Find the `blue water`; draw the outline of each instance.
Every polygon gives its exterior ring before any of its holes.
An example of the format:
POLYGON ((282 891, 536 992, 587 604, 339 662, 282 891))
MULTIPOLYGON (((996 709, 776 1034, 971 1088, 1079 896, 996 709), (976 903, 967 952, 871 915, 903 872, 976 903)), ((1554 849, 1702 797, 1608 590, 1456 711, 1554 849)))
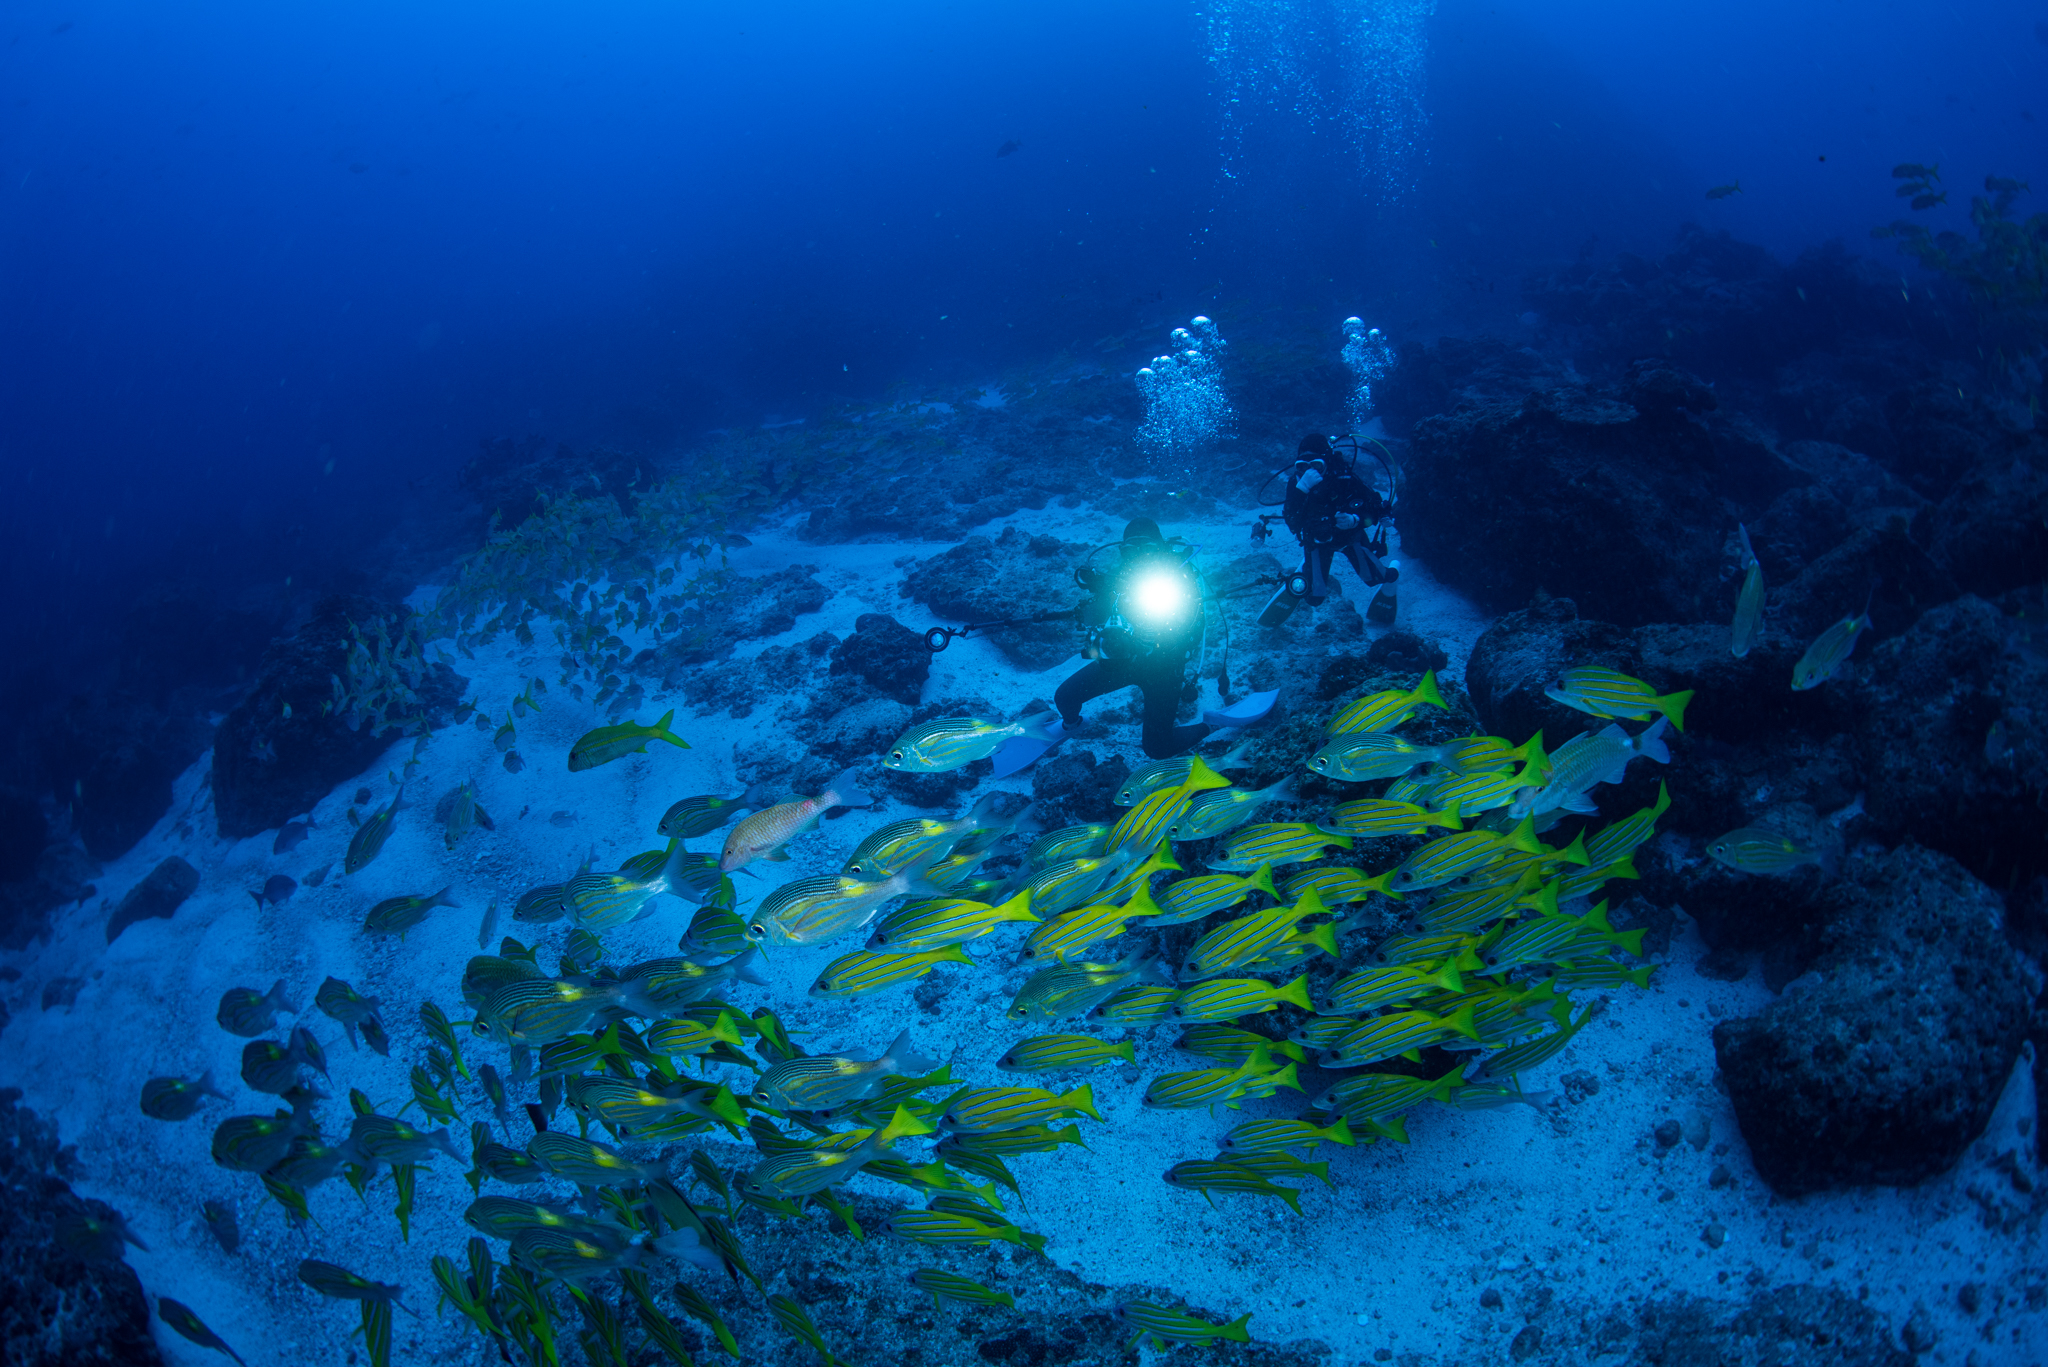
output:
POLYGON ((144 7, 23 4, 8 14, 0 131, 0 387, 9 635, 64 660, 108 646, 94 631, 141 579, 171 571, 216 591, 331 572, 387 529, 408 500, 433 497, 481 436, 541 431, 565 439, 672 445, 708 428, 966 377, 1199 307, 1206 292, 1344 314, 1386 303, 1421 327, 1466 313, 1472 278, 1511 290, 1523 269, 1598 237, 1604 249, 1658 249, 1690 218, 1789 254, 1836 236, 1854 247, 1893 209, 1886 169, 1909 158, 2028 178, 2041 170, 2047 51, 2027 5, 1742 4, 1668 15, 1620 4, 1385 4, 1416 52, 1409 142, 1383 149, 1340 115, 1350 72, 1330 35, 1374 5, 1192 4, 1043 5, 1004 14, 944 5, 807 5, 722 17, 667 8, 365 7, 321 15, 217 4, 167 14, 144 7), (1307 51, 1275 41, 1285 71, 1226 85, 1208 47, 1216 18, 1305 34, 1307 51), (1702 189, 1740 179, 1743 196, 1709 204, 1702 189))

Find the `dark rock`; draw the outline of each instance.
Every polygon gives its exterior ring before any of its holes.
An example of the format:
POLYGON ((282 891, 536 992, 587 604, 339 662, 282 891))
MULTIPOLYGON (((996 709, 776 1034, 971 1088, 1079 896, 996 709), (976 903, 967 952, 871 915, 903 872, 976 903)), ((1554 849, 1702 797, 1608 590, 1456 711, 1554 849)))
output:
POLYGON ((2048 580, 2048 454, 2038 441, 2031 452, 1979 463, 1954 485, 1931 515, 1931 554, 1963 590, 1989 598, 2011 589, 2048 580))
MULTIPOLYGON (((1095 375, 1012 395, 999 407, 987 407, 970 394, 955 400, 952 413, 876 415, 848 434, 849 451, 823 479, 807 480, 796 496, 814 508, 797 531, 804 540, 836 542, 869 539, 952 541, 997 518, 1057 502, 1068 507, 1109 498, 1117 492, 1108 474, 1097 469, 1135 451, 1128 438, 1136 423, 1124 417, 1138 406, 1137 394, 1126 376, 1095 375), (883 426, 900 420, 907 429, 892 437, 883 426)), ((1176 486, 1161 485, 1160 494, 1171 494, 1176 486)), ((820 444, 834 439, 820 430, 820 444)))
POLYGON ((1698 531, 1723 526, 1730 520, 1723 494, 1754 507, 1808 478, 1747 434, 1723 425, 1711 427, 1683 414, 1681 399, 1702 389, 1692 378, 1661 370, 1641 374, 1661 408, 1646 414, 1614 394, 1579 386, 1530 393, 1523 401, 1466 408, 1416 424, 1402 509, 1403 541, 1445 582, 1495 610, 1505 610, 1541 591, 1576 599, 1588 614, 1630 626, 1653 621, 1691 621, 1706 615, 1707 593, 1718 581, 1718 552, 1698 531))
POLYGON ((1685 413, 1702 414, 1716 410, 1720 405, 1712 389, 1699 379, 1660 357, 1631 360, 1623 379, 1624 398, 1642 415, 1670 418, 1685 413))
POLYGON ((1035 813, 1047 830, 1090 822, 1113 824, 1122 814, 1113 801, 1116 793, 1130 773, 1129 766, 1119 757, 1100 762, 1094 752, 1067 743, 1031 770, 1035 813))
POLYGON ((1677 924, 1677 917, 1671 909, 1639 895, 1629 895, 1609 912, 1609 921, 1614 930, 1623 934, 1639 929, 1644 931, 1638 957, 1644 960, 1659 959, 1668 954, 1677 924))
POLYGON ((1735 982, 1744 980, 1748 975, 1750 964, 1750 956, 1738 950, 1722 948, 1711 950, 1695 964, 1695 971, 1702 977, 1712 981, 1735 982))
POLYGON ((1843 541, 1809 563, 1790 583, 1767 585, 1767 616, 1772 630, 1790 635, 1804 646, 1832 624, 1868 606, 1878 637, 1905 630, 1928 608, 1957 596, 1956 585, 1913 538, 1905 515, 1897 512, 1878 523, 1857 527, 1843 541))
POLYGON ((1368 648, 1365 657, 1367 663, 1382 669, 1406 672, 1417 672, 1443 669, 1448 663, 1448 655, 1434 640, 1404 629, 1397 628, 1387 632, 1368 648))
POLYGON ((1750 529, 1753 546, 1765 564, 1766 574, 1782 581, 1841 538, 1851 526, 1877 526, 1899 513, 1912 521, 1928 507, 1927 500, 1901 481, 1879 461, 1857 449, 1828 441, 1794 440, 1779 448, 1783 460, 1809 477, 1814 483, 1782 494, 1750 529), (1781 561, 1774 568, 1766 553, 1766 544, 1781 561))
POLYGON ((1837 1289, 1794 1284, 1760 1292, 1748 1301, 1733 1305, 1681 1293, 1644 1302, 1634 1326, 1617 1326, 1620 1332, 1600 1345, 1610 1352, 1625 1346, 1627 1362, 1670 1364, 1674 1367, 1729 1363, 1769 1363, 1773 1367, 1912 1367, 1913 1357, 1892 1344, 1882 1318, 1852 1295, 1837 1289))
POLYGON ((2003 943, 2001 899, 1954 861, 1930 850, 1907 846, 1887 854, 1854 860, 1827 893, 1811 961, 1820 981, 1772 1003, 1756 1016, 1722 1022, 1713 1030, 1717 1059, 1758 1173, 1782 1196, 1871 1184, 1908 1185, 1946 1171, 1982 1131, 2018 1054, 2027 1026, 2031 990, 2022 965, 2003 943))
POLYGON ((1931 499, 1938 499, 1960 476, 1991 454, 1992 435, 1983 424, 1983 416, 1945 380, 1924 376, 1916 382, 1894 390, 1885 401, 1885 417, 1897 445, 1893 466, 1901 478, 1931 499))
POLYGON ((99 875, 99 866, 76 839, 51 840, 41 851, 31 876, 25 879, 0 884, 0 947, 19 949, 49 933, 53 910, 66 903, 80 903, 95 891, 89 880, 99 875))
POLYGON ((1338 654, 1321 667, 1314 696, 1323 701, 1345 700, 1384 687, 1412 687, 1423 671, 1440 670, 1448 664, 1448 656, 1435 641, 1397 627, 1379 638, 1362 654, 1350 651, 1338 654), (1388 676, 1407 678, 1406 684, 1381 683, 1388 676))
POLYGON ((1479 1302, 1482 1308, 1491 1309, 1500 1309, 1503 1303, 1503 1299, 1498 1289, 1489 1287, 1480 1293, 1479 1302))
POLYGON ((1400 347, 1400 364, 1373 389, 1383 411, 1396 425, 1411 426, 1417 420, 1463 406, 1520 399, 1528 393, 1570 381, 1574 377, 1568 367, 1527 346, 1516 346, 1492 336, 1464 337, 1446 335, 1433 344, 1408 344, 1400 347))
MULTIPOLYGON (((281 826, 294 816, 311 810, 337 783, 369 766, 392 741, 401 716, 367 720, 353 731, 339 713, 323 715, 323 705, 332 701, 332 678, 349 679, 350 623, 366 631, 378 618, 399 631, 412 615, 407 607, 361 598, 335 597, 324 601, 295 636, 273 642, 265 653, 256 684, 223 720, 214 741, 213 783, 216 818, 221 836, 239 839, 281 826)), ((468 683, 443 663, 429 666, 417 691, 421 708, 432 723, 443 725, 468 683)))
POLYGON ((85 979, 74 977, 56 977, 45 983, 40 999, 40 1009, 46 1012, 58 1008, 69 1010, 75 1003, 78 994, 85 984, 85 979))
POLYGON ((957 980, 952 974, 931 974, 920 980, 913 994, 913 1000, 922 1012, 928 1015, 938 1015, 941 1006, 957 980))
MULTIPOLYGON (((1718 623, 1689 625, 1651 624, 1633 633, 1634 673, 1662 694, 1688 689, 1695 693, 1685 713, 1685 743, 1702 739, 1734 745, 1778 738, 1782 732, 1832 729, 1840 711, 1826 690, 1793 691, 1789 686, 1794 667, 1809 641, 1770 626, 1760 634, 1745 657, 1732 656, 1730 626, 1718 623)), ((1588 725, 1601 725, 1588 716, 1588 725)))
POLYGON ((71 1367, 75 1364, 157 1365, 163 1362, 151 1333, 149 1308, 136 1273, 126 1262, 85 1261, 55 1241, 57 1221, 84 1213, 103 1219, 115 1214, 104 1202, 77 1197, 70 1188, 71 1151, 59 1145, 56 1127, 19 1104, 19 1089, 0 1089, 0 1188, 7 1196, 0 1204, 0 1361, 25 1367, 71 1367))
MULTIPOLYGON (((1186 1307, 1188 1312, 1221 1324, 1230 1318, 1218 1303, 1187 1299, 1158 1283, 1100 1287, 1043 1258, 1014 1258, 978 1249, 948 1261, 952 1270, 1013 1293, 1017 1308, 950 1307, 939 1310, 910 1280, 914 1271, 933 1262, 929 1249, 906 1240, 876 1237, 905 1203, 847 1190, 841 1199, 868 1236, 863 1240, 832 1236, 836 1223, 783 1221, 766 1223, 746 1239, 746 1257, 764 1279, 771 1276, 807 1309, 830 1353, 843 1362, 918 1367, 960 1367, 987 1362, 1002 1367, 1090 1367, 1135 1360, 1125 1349, 1132 1332, 1110 1308, 1133 1299, 1186 1307)), ((736 1337, 740 1363, 796 1363, 788 1331, 776 1321, 749 1285, 744 1292, 723 1279, 703 1279, 699 1288, 736 1337)), ((1330 1357, 1320 1344, 1258 1341, 1248 1344, 1222 1343, 1201 1351, 1201 1361, 1225 1367, 1322 1367, 1330 1357)))
POLYGON ((1697 922, 1702 937, 1713 951, 1729 954, 1755 953, 1781 943, 1801 944, 1819 916, 1830 879, 1818 866, 1802 865, 1783 874, 1751 874, 1736 870, 1705 855, 1703 845, 1669 834, 1640 849, 1634 859, 1641 877, 1640 894, 1653 903, 1680 907, 1697 922))
POLYGON ((1515 1334, 1509 1345, 1509 1355, 1516 1362, 1524 1361, 1542 1351, 1543 1335, 1539 1326, 1531 1324, 1525 1326, 1515 1334))
MULTIPOLYGON (((1725 383, 1732 379, 1770 381, 1787 364, 1817 350, 1850 351, 1875 334, 1897 334, 1897 273, 1847 251, 1838 240, 1804 253, 1791 264, 1780 264, 1765 248, 1687 223, 1669 255, 1654 259, 1623 251, 1604 263, 1583 252, 1577 261, 1525 281, 1524 298, 1543 316, 1546 338, 1585 367, 1618 369, 1638 357, 1667 357, 1675 364, 1725 383)), ((1838 365, 1858 382, 1874 362, 1858 353, 1855 365, 1838 365)))
POLYGON ((1585 1070, 1575 1070, 1565 1074, 1558 1080, 1567 1100, 1574 1105, 1582 1104, 1600 1092, 1602 1086, 1597 1076, 1585 1070))
POLYGON ((912 709, 901 702, 886 697, 872 697, 842 709, 816 729, 807 733, 808 742, 815 752, 843 765, 867 758, 876 758, 907 729, 912 709))
MULTIPOLYGON (((1073 570, 1088 547, 1045 536, 1031 537, 1011 526, 994 539, 974 535, 947 551, 918 563, 906 574, 903 595, 926 603, 937 617, 950 625, 1001 620, 1071 609, 1086 596, 1075 585, 1073 570)), ((1028 670, 1046 670, 1075 655, 1081 639, 1072 620, 994 629, 986 638, 1009 659, 1028 670)))
POLYGON ((144 919, 172 917, 177 909, 199 886, 200 875, 192 865, 179 856, 170 856, 163 860, 139 883, 124 896, 108 920, 106 934, 110 943, 129 925, 144 919))
POLYGON ((852 675, 830 680, 823 675, 828 655, 840 638, 826 631, 791 646, 767 646, 749 659, 729 659, 671 672, 666 678, 700 714, 723 710, 740 719, 750 715, 755 707, 777 699, 791 699, 801 704, 795 710, 820 721, 845 707, 874 696, 863 680, 852 675))
POLYGON ((1318 699, 1327 702, 1345 695, 1356 694, 1372 669, 1365 655, 1347 651, 1332 658, 1323 668, 1318 677, 1315 694, 1318 699))
POLYGON ((1950 854, 1996 886, 2030 878, 2048 863, 2048 815, 2041 798, 2048 790, 2048 707, 2048 660, 2020 634, 2035 628, 2025 619, 2009 619, 1988 602, 1968 596, 1928 612, 1902 634, 1876 642, 1859 674, 1824 687, 1842 687, 1867 784, 1866 805, 1871 821, 1889 837, 1910 839, 1950 854))
POLYGON ((531 436, 523 439, 501 438, 480 440, 478 453, 458 474, 458 484, 478 498, 486 516, 497 515, 500 527, 513 528, 539 510, 543 497, 608 495, 616 500, 651 479, 653 468, 642 458, 611 448, 592 447, 579 451, 565 444, 531 436))
POLYGON ((49 837, 48 823, 37 801, 28 794, 12 788, 0 788, 0 883, 10 883, 29 878, 35 871, 37 861, 49 837))
POLYGON ((857 617, 854 633, 832 651, 830 670, 833 674, 855 674, 884 695, 909 706, 916 706, 930 671, 931 654, 920 636, 886 614, 868 613, 857 617))
POLYGON ((198 716, 169 714, 133 694, 74 697, 63 712, 47 721, 42 734, 42 756, 45 778, 58 800, 70 806, 73 826, 94 858, 111 861, 131 849, 169 808, 174 778, 206 749, 212 731, 198 716))
POLYGON ((1478 638, 1466 667, 1465 682, 1474 712, 1486 730, 1519 743, 1541 729, 1552 747, 1585 730, 1594 718, 1549 699, 1544 691, 1568 667, 1601 666, 1632 675, 1641 673, 1638 650, 1630 634, 1608 622, 1583 619, 1571 599, 1540 597, 1526 609, 1506 614, 1478 638))
POLYGON ((1653 1137, 1659 1150, 1667 1150, 1675 1147, 1683 1138, 1683 1131, 1679 1120, 1666 1118, 1654 1128, 1653 1137))
POLYGON ((680 612, 684 629, 657 649, 634 661, 634 669, 672 679, 685 667, 723 661, 739 642, 778 635, 793 629, 799 616, 820 610, 832 593, 816 580, 817 565, 789 565, 771 575, 749 578, 744 576, 712 577, 695 583, 680 612))
POLYGON ((1924 1306, 1917 1306, 1900 1329, 1900 1339, 1907 1350, 1917 1355, 1928 1353, 1937 1345, 1940 1336, 1924 1306))

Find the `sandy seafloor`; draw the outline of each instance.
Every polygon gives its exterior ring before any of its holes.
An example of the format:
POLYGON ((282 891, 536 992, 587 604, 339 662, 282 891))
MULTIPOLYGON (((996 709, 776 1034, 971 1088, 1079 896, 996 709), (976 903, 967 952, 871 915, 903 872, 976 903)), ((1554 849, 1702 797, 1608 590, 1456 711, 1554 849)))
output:
MULTIPOLYGON (((2048 1362, 2048 1321, 2035 1309, 2048 1267, 2009 1166, 2030 1177, 2035 1103, 2024 1057, 1989 1132, 1956 1171, 1919 1187, 1777 1200, 1753 1173, 1729 1103, 1716 1087, 1710 1025, 1769 998, 1756 973, 1733 985, 1694 972, 1704 947, 1684 921, 1649 991, 1622 990, 1564 1054, 1522 1080, 1533 1091, 1577 1071, 1598 1079, 1596 1094, 1472 1115, 1427 1105, 1409 1116, 1410 1146, 1325 1147, 1336 1189, 1303 1180, 1303 1217, 1256 1196, 1204 1198, 1160 1181, 1173 1162, 1205 1156, 1240 1114, 1142 1110, 1143 1078, 1204 1064, 1171 1050, 1172 1027, 1139 1035, 1139 1071, 1105 1067, 1089 1077, 1108 1124, 1081 1123, 1090 1147, 1012 1161, 1028 1203, 1021 1223, 1050 1237, 1047 1256, 1091 1283, 1163 1285, 1216 1320, 1249 1312, 1256 1340, 1328 1347, 1331 1361, 1504 1362, 1522 1316, 1481 1306, 1482 1291, 1542 1287, 1593 1315, 1678 1291, 1734 1303, 1761 1288, 1808 1281, 1864 1298, 1896 1330, 1918 1308, 1939 1337, 1926 1362, 2048 1362), (1681 1121, 1694 1138, 1660 1155, 1650 1136, 1662 1119, 1681 1121), (1963 1282, 1984 1288, 1977 1317, 1956 1309, 1963 1282)), ((283 978, 330 1054, 335 1100, 322 1107, 332 1136, 354 1085, 391 1113, 410 1097, 406 1070, 426 1049, 416 1007, 428 997, 464 1020, 457 986, 487 905, 568 875, 594 846, 599 869, 661 843, 652 830, 668 803, 692 793, 736 793, 735 764, 766 747, 789 749, 768 706, 743 719, 678 713, 688 753, 668 747, 576 775, 563 762, 572 741, 605 718, 553 686, 543 713, 518 724, 526 771, 507 774, 488 736, 464 724, 435 733, 387 849, 358 876, 338 877, 349 798, 360 783, 385 800, 407 744, 321 801, 312 838, 289 856, 272 856, 272 833, 234 843, 209 837, 205 756, 179 779, 171 815, 98 881, 111 902, 172 853, 198 867, 203 883, 171 920, 143 920, 105 944, 106 902, 72 908, 50 941, 10 955, 0 1085, 18 1086, 79 1150, 78 1191, 110 1201, 150 1246, 127 1253, 147 1289, 187 1302, 252 1364, 346 1362, 357 1315, 296 1282, 298 1259, 319 1256, 404 1287, 421 1320, 398 1316, 396 1362, 495 1362, 495 1354, 451 1311, 435 1319, 428 1258, 462 1250, 469 1190, 450 1160, 421 1173, 411 1243, 400 1243, 386 1181, 362 1202, 338 1179, 311 1194, 317 1227, 294 1233, 252 1176, 218 1169, 207 1154, 211 1129, 228 1114, 270 1112, 237 1078, 241 1041, 214 1024, 221 991, 283 978), (384 1001, 393 1057, 352 1050, 310 997, 329 973, 384 1001), (237 1097, 174 1125, 142 1117, 136 1099, 146 1077, 204 1070, 237 1097), (366 939, 360 919, 373 899, 452 885, 461 909, 440 909, 403 941, 366 939), (498 827, 445 851, 434 798, 470 777, 498 827), (277 870, 297 877, 332 861, 338 875, 260 912, 247 892, 277 870), (240 1255, 223 1254, 197 1216, 205 1198, 232 1200, 244 1234, 240 1255), (39 1009, 43 985, 59 976, 85 979, 72 1008, 39 1009)), ((809 1050, 872 1054, 908 1024, 918 1046, 984 1086, 1016 1083, 991 1065, 1023 1031, 1005 1020, 1021 926, 972 944, 979 962, 933 1017, 917 1009, 908 984, 850 1002, 814 1002, 805 993, 821 964, 865 938, 774 955, 771 987, 731 993, 740 1006, 771 1005, 809 1050)), ((851 627, 868 610, 926 624, 899 592, 901 559, 946 549, 902 542, 817 546, 769 529, 732 560, 746 574, 813 562, 833 597, 782 637, 747 643, 746 652, 851 627)), ((981 696, 1013 716, 1075 666, 1022 674, 983 640, 967 639, 936 657, 924 697, 981 696)), ((1406 561, 1400 624, 1439 641, 1457 675, 1485 619, 1406 561)), ((741 885, 748 902, 782 879, 833 871, 866 832, 914 811, 886 802, 797 839, 791 861, 741 885)), ((482 705, 500 717, 524 678, 556 675, 553 649, 512 647, 458 663, 482 705)), ((665 897, 652 917, 604 937, 612 964, 672 953, 692 907, 665 897)), ((1119 534, 1106 514, 1055 508, 1007 520, 1090 544, 1119 534)), ((1203 544, 1211 566, 1244 553, 1247 510, 1210 524, 1169 526, 1203 544)), ((158 1328, 169 1361, 207 1364, 221 1359, 158 1328)), ((727 1165, 750 1153, 713 1131, 703 1142, 727 1165)), ((1300 1097, 1286 1091, 1243 1114, 1293 1114, 1300 1097)), ((540 941, 550 967, 568 926, 558 921, 540 941)), ((900 1200, 905 1190, 864 1177, 855 1188, 900 1200)), ((463 1125, 490 1112, 473 1087, 463 1125)), ((505 1060, 492 1046, 468 1044, 471 1061, 505 1060)), ((650 721, 670 705, 657 693, 636 714, 650 721)), ((1111 737, 1136 761, 1134 726, 1111 737)), ((1029 792, 1029 773, 995 786, 1029 792)), ((503 917, 497 934, 532 932, 503 917)))

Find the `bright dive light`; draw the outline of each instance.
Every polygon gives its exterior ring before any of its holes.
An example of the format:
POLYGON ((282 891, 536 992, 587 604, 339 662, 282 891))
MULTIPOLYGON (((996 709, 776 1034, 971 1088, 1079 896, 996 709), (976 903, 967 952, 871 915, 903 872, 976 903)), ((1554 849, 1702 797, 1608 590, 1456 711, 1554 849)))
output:
POLYGON ((1181 576, 1163 569, 1149 572, 1142 576, 1134 586, 1131 595, 1131 604, 1134 615, 1142 617, 1151 623, 1163 622, 1178 616, 1187 603, 1187 591, 1181 576))

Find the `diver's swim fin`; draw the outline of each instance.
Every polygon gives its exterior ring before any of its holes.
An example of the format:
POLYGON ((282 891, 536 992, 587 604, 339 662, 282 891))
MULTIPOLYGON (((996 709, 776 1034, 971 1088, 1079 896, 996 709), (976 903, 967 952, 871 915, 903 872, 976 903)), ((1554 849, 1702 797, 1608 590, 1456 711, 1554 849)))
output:
POLYGON ((1263 720, 1270 714, 1277 702, 1278 689, 1250 695, 1236 703, 1223 708, 1205 711, 1202 720, 1210 726, 1219 729, 1241 728, 1253 725, 1263 720))
POLYGON ((1041 729, 1042 734, 1017 736, 1005 741, 993 754, 993 778, 1006 778, 1030 766, 1045 753, 1065 739, 1064 722, 1056 716, 1041 729))

